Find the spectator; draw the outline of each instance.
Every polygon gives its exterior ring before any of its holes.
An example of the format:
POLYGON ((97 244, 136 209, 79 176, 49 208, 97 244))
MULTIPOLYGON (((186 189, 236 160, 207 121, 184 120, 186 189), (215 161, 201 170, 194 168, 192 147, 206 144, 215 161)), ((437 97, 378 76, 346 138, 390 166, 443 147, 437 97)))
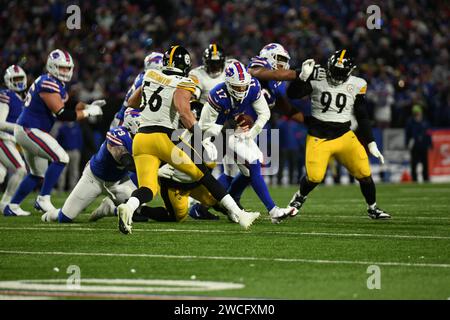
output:
POLYGON ((406 147, 410 150, 411 160, 411 173, 413 181, 417 182, 417 166, 420 162, 422 165, 422 169, 423 181, 429 181, 428 172, 428 150, 432 147, 431 138, 427 132, 429 128, 428 122, 423 119, 423 113, 421 105, 414 105, 412 112, 412 117, 408 121, 405 129, 406 131, 406 147))

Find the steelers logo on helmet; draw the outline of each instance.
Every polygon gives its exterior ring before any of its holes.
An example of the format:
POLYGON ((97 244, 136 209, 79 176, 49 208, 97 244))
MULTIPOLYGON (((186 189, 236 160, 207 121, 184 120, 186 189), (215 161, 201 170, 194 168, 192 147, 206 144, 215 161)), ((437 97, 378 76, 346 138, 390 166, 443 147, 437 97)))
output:
POLYGON ((327 68, 327 79, 330 83, 334 85, 338 85, 344 83, 349 77, 352 72, 356 67, 353 57, 349 50, 344 49, 337 51, 328 59, 327 68))
POLYGON ((215 78, 219 76, 223 71, 225 67, 225 54, 223 50, 220 46, 215 43, 211 43, 204 51, 202 59, 206 71, 210 77, 215 78))
POLYGON ((174 45, 169 48, 164 54, 163 61, 163 65, 165 69, 164 73, 171 74, 176 74, 184 76, 187 76, 191 68, 191 60, 189 52, 183 47, 179 45, 174 45))

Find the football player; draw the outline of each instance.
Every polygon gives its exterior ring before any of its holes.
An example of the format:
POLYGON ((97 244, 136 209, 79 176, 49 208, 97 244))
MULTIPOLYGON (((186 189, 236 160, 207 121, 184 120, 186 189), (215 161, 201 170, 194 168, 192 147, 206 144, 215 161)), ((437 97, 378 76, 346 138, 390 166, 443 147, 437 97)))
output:
POLYGON ((350 122, 353 112, 357 120, 359 136, 371 154, 384 164, 384 158, 380 152, 374 139, 365 107, 365 96, 367 88, 367 83, 364 79, 350 75, 356 67, 352 55, 345 48, 334 53, 328 60, 326 75, 326 79, 318 81, 308 79, 313 70, 315 63, 313 59, 308 60, 303 63, 302 70, 303 77, 291 83, 287 91, 288 96, 292 98, 301 98, 310 94, 312 105, 312 116, 307 120, 308 132, 306 143, 306 175, 301 179, 300 188, 291 199, 289 206, 300 210, 308 195, 324 178, 329 160, 332 156, 344 166, 359 181, 361 190, 368 206, 368 216, 373 219, 389 219, 390 215, 376 206, 376 189, 371 174, 367 152, 355 134, 350 128, 350 122))
POLYGON ((127 102, 129 98, 134 92, 137 88, 141 87, 142 83, 143 77, 146 71, 150 69, 160 69, 162 66, 162 62, 163 54, 159 52, 152 52, 144 58, 144 71, 138 74, 134 81, 132 85, 127 92, 125 98, 119 111, 115 115, 110 125, 110 129, 114 128, 118 126, 121 126, 124 120, 124 113, 127 108, 128 104, 127 102))
POLYGON ((212 89, 202 111, 199 123, 202 129, 212 136, 218 136, 224 128, 231 124, 231 128, 235 129, 234 134, 230 136, 225 135, 225 143, 232 150, 232 154, 227 151, 223 160, 225 170, 224 175, 233 176, 237 173, 231 172, 236 166, 235 158, 239 159, 237 166, 242 174, 248 177, 254 190, 267 209, 273 222, 277 223, 295 210, 294 208, 286 208, 282 209, 276 206, 270 195, 261 173, 262 154, 255 140, 271 116, 267 102, 262 93, 260 83, 247 72, 244 65, 239 62, 233 62, 227 66, 225 73, 225 81, 212 89), (243 114, 251 116, 254 123, 250 129, 248 124, 234 123, 243 114))
MULTIPOLYGON (((135 167, 132 155, 132 140, 137 131, 139 126, 140 116, 138 111, 130 108, 125 112, 123 125, 109 130, 106 135, 106 139, 101 146, 98 152, 92 156, 85 168, 81 178, 66 200, 62 208, 47 211, 41 218, 43 222, 57 221, 61 223, 70 223, 101 194, 104 192, 108 193, 113 199, 117 205, 127 200, 136 188, 137 183, 135 173, 135 167), (122 179, 126 178, 129 174, 134 183, 121 183, 122 179)), ((109 201, 104 199, 104 203, 109 201)))
MULTIPOLYGON (((24 101, 25 91, 27 87, 27 76, 23 69, 17 65, 12 65, 7 68, 4 77, 4 79, 7 89, 0 90, 0 165, 14 172, 10 177, 4 193, 0 202, 0 210, 3 214, 3 210, 10 201, 23 178, 27 173, 25 164, 16 146, 14 135, 14 130, 17 119, 22 111, 24 101)), ((18 215, 28 215, 31 213, 26 211, 20 211, 18 215)))
POLYGON ((21 182, 9 205, 4 208, 4 215, 21 215, 25 212, 18 206, 36 187, 42 180, 42 188, 35 202, 35 209, 45 212, 55 208, 51 203, 50 194, 65 166, 69 160, 68 154, 49 133, 57 119, 63 121, 72 121, 79 120, 89 117, 103 115, 101 107, 106 104, 104 100, 97 100, 89 104, 79 102, 74 110, 64 107, 69 97, 65 84, 71 81, 74 65, 72 58, 68 52, 58 49, 51 52, 48 57, 46 66, 47 72, 38 77, 30 87, 26 97, 23 110, 18 119, 14 134, 16 141, 23 150, 26 162, 31 171, 21 182))
MULTIPOLYGON (((171 138, 172 134, 178 127, 179 120, 188 131, 201 135, 201 130, 194 115, 191 111, 190 102, 196 87, 192 79, 186 77, 191 67, 191 58, 186 49, 176 44, 164 53, 162 70, 148 70, 144 76, 143 85, 133 93, 128 102, 129 106, 136 107, 140 105, 142 121, 139 131, 133 141, 133 155, 136 165, 139 187, 132 195, 129 200, 118 207, 119 230, 125 234, 130 234, 132 226, 133 212, 143 204, 151 201, 158 191, 158 169, 162 160, 204 185, 236 221, 243 227, 247 229, 260 214, 256 212, 251 213, 243 211, 212 175, 208 168, 203 164, 195 164, 187 154, 175 145, 171 138)), ((218 152, 210 141, 203 141, 202 144, 209 153, 218 152)), ((183 142, 183 136, 178 137, 183 142)), ((202 150, 193 150, 197 153, 202 150)))

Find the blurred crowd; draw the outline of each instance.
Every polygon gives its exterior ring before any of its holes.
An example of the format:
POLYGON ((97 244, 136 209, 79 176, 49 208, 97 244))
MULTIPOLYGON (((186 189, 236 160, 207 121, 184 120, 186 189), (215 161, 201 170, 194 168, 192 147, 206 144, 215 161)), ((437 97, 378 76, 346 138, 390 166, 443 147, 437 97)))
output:
POLYGON ((27 71, 30 80, 42 73, 48 52, 55 48, 66 49, 73 55, 76 65, 71 93, 86 101, 106 96, 110 106, 100 130, 105 130, 136 74, 143 70, 143 57, 151 51, 163 51, 172 43, 181 43, 191 51, 195 65, 201 64, 201 53, 211 40, 221 44, 228 56, 237 58, 246 63, 268 42, 279 42, 287 48, 292 57, 291 65, 300 66, 303 60, 310 57, 324 65, 331 53, 340 48, 351 48, 356 55, 357 73, 368 81, 368 105, 375 127, 404 127, 411 115, 413 105, 421 105, 424 115, 432 127, 450 127, 449 66, 449 35, 450 7, 447 1, 420 0, 414 1, 335 0, 317 1, 283 0, 239 1, 199 0, 167 0, 117 1, 95 0, 88 1, 36 0, 1 1, 0 18, 0 61, 2 71, 10 64, 18 63, 27 71), (66 7, 77 3, 81 8, 81 30, 69 30, 66 25, 66 7), (367 29, 367 6, 377 4, 381 9, 380 29, 367 29))

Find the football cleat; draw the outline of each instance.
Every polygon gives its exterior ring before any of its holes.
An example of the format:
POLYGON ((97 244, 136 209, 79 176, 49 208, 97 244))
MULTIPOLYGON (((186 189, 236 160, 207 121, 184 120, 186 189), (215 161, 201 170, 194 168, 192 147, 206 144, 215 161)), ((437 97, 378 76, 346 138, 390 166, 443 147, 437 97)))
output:
POLYGON ((114 209, 116 208, 114 203, 109 197, 105 197, 99 207, 93 211, 89 218, 89 222, 94 222, 102 218, 109 216, 114 216, 114 209))
POLYGON ((209 212, 208 208, 198 203, 193 205, 189 211, 189 216, 193 218, 193 219, 204 220, 219 220, 218 216, 209 212))
POLYGON ((293 207, 289 207, 285 208, 273 207, 269 213, 271 220, 271 222, 275 224, 279 224, 283 219, 285 219, 293 214, 296 209, 293 207))
POLYGON ((306 196, 302 196, 298 190, 293 196, 290 201, 288 207, 296 209, 289 215, 292 217, 296 216, 300 210, 307 198, 306 196))
POLYGON ((34 206, 35 209, 44 213, 49 212, 47 211, 52 211, 56 209, 51 202, 50 197, 50 195, 46 195, 46 196, 39 195, 36 200, 34 206))
POLYGON ((3 211, 4 216, 27 216, 31 215, 31 212, 26 211, 20 208, 20 206, 16 204, 8 204, 10 205, 6 205, 3 211))
POLYGON ((368 215, 371 219, 389 219, 392 217, 388 213, 377 207, 373 208, 375 209, 370 209, 369 207, 368 211, 367 209, 368 215))
POLYGON ((119 231, 123 233, 124 234, 130 234, 132 230, 132 222, 133 212, 129 205, 125 203, 123 203, 117 207, 118 218, 119 226, 119 231))
POLYGON ((259 219, 260 213, 258 212, 247 212, 242 210, 242 211, 237 214, 236 216, 237 216, 239 220, 238 222, 243 228, 247 230, 253 223, 258 217, 259 219))

